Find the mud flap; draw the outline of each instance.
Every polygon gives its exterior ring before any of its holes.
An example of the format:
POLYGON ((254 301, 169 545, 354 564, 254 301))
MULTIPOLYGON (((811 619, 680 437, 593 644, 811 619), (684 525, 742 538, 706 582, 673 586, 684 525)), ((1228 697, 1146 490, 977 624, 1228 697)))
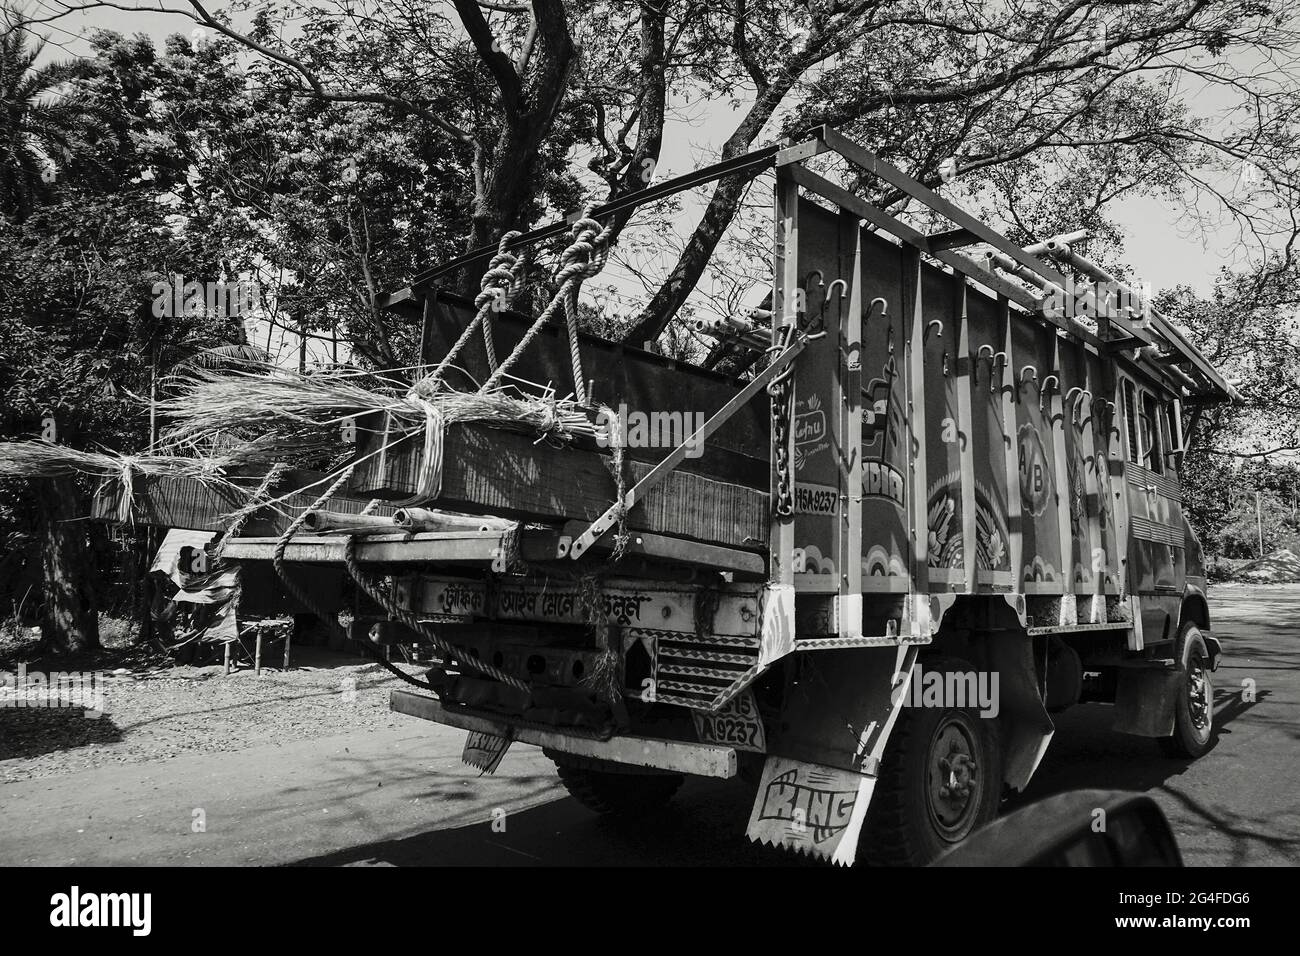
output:
POLYGON ((486 774, 493 774, 499 766, 512 741, 509 737, 478 731, 470 731, 467 736, 461 758, 464 763, 481 771, 486 774))
POLYGON ((1003 741, 1004 783, 1017 790, 1023 790, 1028 784, 1047 749, 1054 732, 1054 725, 1047 712, 1039 689, 1032 642, 1019 634, 988 641, 989 668, 999 673, 1000 696, 1000 714, 1004 736, 1003 741))
POLYGON ((778 846, 846 865, 853 863, 859 837, 876 780, 872 775, 780 757, 769 757, 766 762, 747 830, 749 839, 768 845, 778 846))
POLYGON ((855 861, 861 829, 871 800, 884 750, 896 721, 917 657, 917 646, 899 646, 890 654, 887 648, 808 652, 800 681, 812 691, 799 693, 782 714, 781 723, 790 729, 769 742, 769 750, 782 751, 767 758, 747 830, 750 840, 850 865, 855 861))
POLYGON ((1175 708, 1182 684, 1182 675, 1178 669, 1150 668, 1125 668, 1120 670, 1117 685, 1115 704, 1115 717, 1112 727, 1117 732, 1152 738, 1169 737, 1175 732, 1175 708))

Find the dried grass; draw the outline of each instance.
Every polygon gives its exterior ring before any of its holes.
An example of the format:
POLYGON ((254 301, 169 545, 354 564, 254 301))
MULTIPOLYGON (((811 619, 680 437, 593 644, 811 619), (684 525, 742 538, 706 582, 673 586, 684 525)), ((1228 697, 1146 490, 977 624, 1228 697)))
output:
POLYGON ((264 373, 230 372, 219 374, 200 372, 184 377, 180 393, 160 404, 160 411, 174 422, 163 435, 166 446, 209 445, 221 436, 244 436, 248 442, 231 451, 250 460, 282 459, 296 439, 300 453, 342 449, 341 427, 363 416, 381 412, 389 412, 395 431, 403 432, 425 427, 427 401, 440 415, 444 425, 471 422, 562 439, 596 434, 596 427, 582 408, 566 398, 518 396, 504 389, 485 393, 440 392, 417 399, 397 390, 398 384, 370 376, 379 386, 376 390, 354 383, 357 376, 331 373, 300 375, 278 370, 264 373), (276 447, 283 450, 277 457, 271 453, 276 447))
POLYGON ((0 442, 0 474, 21 478, 86 477, 118 477, 129 471, 138 474, 189 477, 205 480, 222 480, 221 470, 233 463, 230 459, 197 458, 168 455, 125 455, 114 453, 87 451, 41 441, 0 442))

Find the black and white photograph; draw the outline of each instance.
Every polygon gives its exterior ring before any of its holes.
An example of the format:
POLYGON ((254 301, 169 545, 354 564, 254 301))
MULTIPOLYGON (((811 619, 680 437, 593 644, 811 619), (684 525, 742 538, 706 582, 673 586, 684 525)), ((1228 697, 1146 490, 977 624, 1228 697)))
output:
POLYGON ((457 923, 439 876, 394 881, 402 868, 492 871, 480 899, 558 894, 539 928, 605 894, 537 877, 538 868, 717 871, 744 894, 906 892, 1012 920, 1073 894, 1085 928, 1113 938, 1170 928, 1230 946, 1277 920, 1252 871, 1300 863, 1300 1, 1288 0, 0 0, 0 866, 36 895, 17 923, 86 940, 200 935, 210 899, 229 933, 253 897, 287 916, 346 896, 350 924, 428 889, 439 922, 457 923))

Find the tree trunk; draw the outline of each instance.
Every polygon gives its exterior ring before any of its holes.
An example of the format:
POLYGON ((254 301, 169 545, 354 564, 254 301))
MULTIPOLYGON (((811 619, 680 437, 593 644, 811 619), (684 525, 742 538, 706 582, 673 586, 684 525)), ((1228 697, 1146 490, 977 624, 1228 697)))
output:
POLYGON ((83 499, 75 479, 62 477, 36 481, 38 507, 41 520, 44 608, 41 621, 42 643, 47 651, 57 654, 66 654, 96 649, 100 646, 97 611, 89 561, 90 552, 82 520, 88 509, 81 507, 83 499))
POLYGON ((701 220, 669 276, 657 291, 632 328, 625 336, 624 341, 639 348, 658 338, 692 293, 708 265, 710 259, 725 231, 735 217, 746 185, 755 177, 753 173, 740 173, 720 181, 701 220))
MULTIPOLYGON (((757 176, 757 170, 736 174, 719 180, 705 212, 668 277, 657 291, 624 338, 625 342, 636 347, 644 347, 643 343, 657 339, 693 292, 726 230, 737 215, 746 187, 757 176)), ((746 115, 724 145, 719 158, 725 161, 740 156, 750 148, 803 69, 803 65, 791 64, 783 71, 779 80, 763 89, 746 115)))

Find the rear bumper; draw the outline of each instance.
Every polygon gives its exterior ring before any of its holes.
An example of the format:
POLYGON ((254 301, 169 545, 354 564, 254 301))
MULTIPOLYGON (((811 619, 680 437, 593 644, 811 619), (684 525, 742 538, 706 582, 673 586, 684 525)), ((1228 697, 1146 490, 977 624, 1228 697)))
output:
POLYGON ((735 749, 720 745, 684 742, 629 736, 617 736, 603 741, 552 731, 512 726, 506 721, 446 708, 435 698, 405 690, 393 690, 390 699, 390 706, 393 711, 437 723, 470 731, 506 736, 518 741, 566 753, 628 765, 714 778, 732 778, 737 773, 737 753, 735 749))

